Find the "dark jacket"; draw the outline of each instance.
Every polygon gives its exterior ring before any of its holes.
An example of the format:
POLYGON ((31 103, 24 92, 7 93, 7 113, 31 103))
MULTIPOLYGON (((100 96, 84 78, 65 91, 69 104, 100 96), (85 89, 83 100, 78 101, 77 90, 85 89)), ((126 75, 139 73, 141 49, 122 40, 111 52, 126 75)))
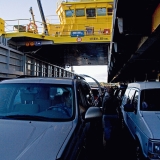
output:
POLYGON ((118 104, 117 99, 113 96, 115 95, 111 95, 108 93, 106 93, 103 99, 102 106, 103 110, 103 114, 105 114, 112 115, 117 114, 116 110, 118 106, 118 104))

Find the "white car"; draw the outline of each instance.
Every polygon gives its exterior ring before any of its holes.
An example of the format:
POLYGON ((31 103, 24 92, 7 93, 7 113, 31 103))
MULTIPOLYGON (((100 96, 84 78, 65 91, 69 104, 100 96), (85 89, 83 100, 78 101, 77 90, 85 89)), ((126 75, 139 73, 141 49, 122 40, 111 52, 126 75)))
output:
MULTIPOLYGON (((0 126, 1 130, 0 135, 0 146, 1 144, 0 155, 2 160, 78 160, 83 156, 87 155, 82 153, 86 151, 87 147, 86 145, 89 135, 92 134, 91 129, 93 131, 96 138, 101 134, 100 128, 93 126, 100 126, 102 115, 101 108, 93 106, 93 96, 89 84, 84 79, 72 78, 45 78, 47 77, 40 78, 34 77, 36 78, 22 78, 6 80, 0 82, 0 126)), ((95 143, 95 139, 89 140, 95 143)))
POLYGON ((160 159, 160 82, 138 82, 136 83, 132 83, 128 84, 128 86, 125 92, 123 100, 121 105, 121 109, 125 126, 127 127, 135 140, 136 144, 135 147, 136 159, 139 160, 147 158, 151 160, 160 159))

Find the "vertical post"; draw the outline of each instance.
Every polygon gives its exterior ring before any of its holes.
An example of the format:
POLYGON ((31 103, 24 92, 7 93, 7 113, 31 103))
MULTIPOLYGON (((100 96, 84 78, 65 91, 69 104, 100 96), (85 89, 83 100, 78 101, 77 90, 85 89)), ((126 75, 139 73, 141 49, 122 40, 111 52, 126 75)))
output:
POLYGON ((49 35, 47 26, 44 14, 43 9, 41 3, 41 1, 39 0, 37 0, 38 5, 40 12, 43 23, 44 29, 45 34, 48 35, 49 35))

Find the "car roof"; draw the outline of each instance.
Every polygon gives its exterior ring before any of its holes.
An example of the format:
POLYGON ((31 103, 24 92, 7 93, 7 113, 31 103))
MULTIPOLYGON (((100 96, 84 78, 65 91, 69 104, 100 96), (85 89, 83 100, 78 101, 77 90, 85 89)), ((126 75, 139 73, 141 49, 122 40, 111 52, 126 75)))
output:
POLYGON ((7 83, 41 83, 46 84, 44 83, 49 84, 65 84, 72 85, 73 79, 71 78, 64 78, 66 77, 61 78, 45 77, 40 78, 38 77, 33 77, 31 78, 18 78, 14 79, 4 80, 0 82, 1 84, 4 83, 2 84, 7 83))
POLYGON ((160 82, 137 82, 135 83, 130 83, 129 82, 128 87, 134 87, 140 89, 140 90, 145 89, 158 88, 160 88, 160 82))

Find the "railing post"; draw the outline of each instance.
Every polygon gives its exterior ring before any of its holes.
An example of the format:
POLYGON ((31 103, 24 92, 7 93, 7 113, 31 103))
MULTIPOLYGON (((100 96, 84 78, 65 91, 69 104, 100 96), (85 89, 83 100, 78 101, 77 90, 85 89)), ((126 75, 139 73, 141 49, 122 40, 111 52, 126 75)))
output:
POLYGON ((19 31, 19 19, 18 21, 18 33, 19 31))

